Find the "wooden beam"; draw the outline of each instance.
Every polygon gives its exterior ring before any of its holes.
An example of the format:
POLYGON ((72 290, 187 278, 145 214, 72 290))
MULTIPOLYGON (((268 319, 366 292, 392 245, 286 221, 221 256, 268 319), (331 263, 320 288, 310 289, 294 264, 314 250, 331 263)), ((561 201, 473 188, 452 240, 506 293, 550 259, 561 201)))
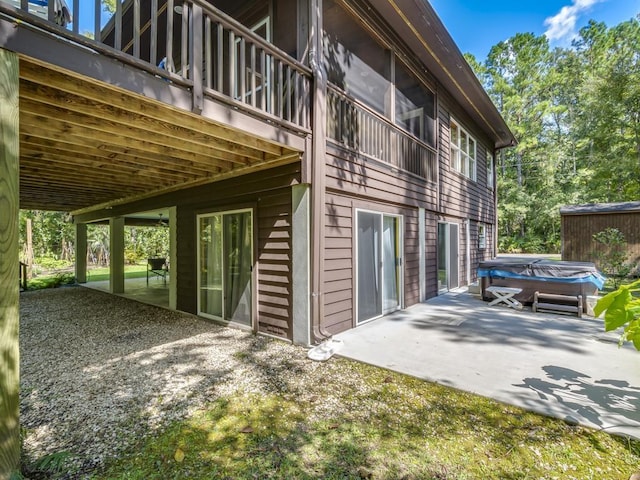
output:
POLYGON ((143 149, 144 145, 136 145, 134 141, 129 145, 117 145, 106 142, 109 136, 102 136, 100 132, 88 131, 84 137, 81 131, 77 131, 78 135, 71 133, 61 124, 51 128, 41 125, 37 126, 37 118, 30 118, 26 113, 21 116, 21 130, 29 130, 29 132, 22 132, 22 141, 32 143, 39 143, 46 146, 56 144, 69 151, 83 152, 98 157, 102 156, 112 159, 119 159, 139 165, 149 166, 154 165, 183 172, 187 171, 197 175, 207 174, 220 168, 230 168, 231 164, 220 159, 215 158, 209 161, 209 165, 189 159, 170 155, 166 152, 160 153, 143 149), (215 163, 215 167, 210 166, 215 163))
POLYGON ((182 126, 186 130, 206 135, 210 135, 212 131, 216 131, 216 136, 219 140, 240 146, 245 148, 259 150, 276 155, 282 154, 283 146, 251 135, 183 110, 125 92, 110 85, 94 82, 64 74, 50 69, 46 65, 26 64, 21 69, 21 79, 36 84, 53 86, 62 92, 84 98, 90 101, 108 105, 113 108, 128 112, 134 115, 144 114, 148 119, 160 122, 165 122, 167 118, 172 119, 174 124, 182 126))
POLYGON ((52 111, 44 111, 36 107, 27 100, 21 101, 21 126, 23 133, 36 135, 38 130, 57 132, 60 138, 71 137, 76 140, 91 138, 99 140, 106 150, 113 145, 160 155, 168 156, 192 162, 206 169, 212 166, 219 166, 223 168, 229 168, 233 164, 245 165, 254 160, 261 161, 266 155, 251 159, 241 155, 230 153, 222 154, 214 148, 208 148, 204 146, 190 146, 186 144, 181 144, 179 139, 175 138, 168 140, 142 132, 137 132, 139 136, 129 128, 115 125, 107 120, 94 117, 75 115, 58 108, 52 111), (105 128, 100 128, 101 122, 105 128))
MULTIPOLYGON (((218 142, 215 136, 206 137, 201 134, 196 142, 182 127, 174 126, 162 129, 160 127, 154 131, 150 128, 139 128, 135 126, 137 120, 129 119, 126 123, 115 117, 105 113, 101 116, 98 111, 93 112, 85 111, 75 103, 67 106, 59 105, 52 105, 53 101, 48 98, 44 104, 39 101, 43 98, 31 98, 21 95, 20 102, 21 111, 47 118, 47 123, 56 123, 63 119, 65 124, 98 130, 110 135, 112 143, 127 138, 134 141, 144 137, 146 144, 154 144, 157 148, 188 152, 204 158, 208 157, 212 150, 218 150, 235 155, 240 155, 240 159, 233 161, 231 154, 227 160, 242 164, 252 160, 261 160, 265 155, 263 151, 251 150, 239 146, 218 142)), ((137 119, 139 126, 146 124, 143 117, 137 119)))
POLYGON ((129 197, 94 205, 89 207, 70 212, 74 216, 84 215, 96 211, 157 196, 168 194, 180 190, 208 184, 242 175, 273 168, 278 166, 296 162, 300 160, 301 153, 295 152, 284 156, 274 161, 268 161, 248 167, 237 168, 230 171, 219 174, 214 174, 207 178, 203 178, 180 185, 178 185, 161 190, 144 194, 136 197, 129 197))
POLYGON ((0 438, 0 478, 9 478, 18 471, 20 460, 19 391, 19 311, 18 252, 19 172, 19 62, 16 54, 0 48, 0 203, 2 210, 0 217, 0 359, 0 438))

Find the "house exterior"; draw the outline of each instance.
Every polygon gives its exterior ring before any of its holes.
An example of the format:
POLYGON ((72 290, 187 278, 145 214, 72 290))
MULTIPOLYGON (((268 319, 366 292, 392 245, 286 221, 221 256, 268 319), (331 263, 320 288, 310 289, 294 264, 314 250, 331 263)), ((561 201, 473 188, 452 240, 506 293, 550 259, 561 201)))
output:
MULTIPOLYGON (((598 263, 598 245, 593 239, 593 235, 610 228, 615 228, 623 234, 627 243, 628 262, 634 265, 640 265, 640 200, 631 202, 603 203, 562 206, 560 210, 561 220, 562 252, 562 260, 575 261, 588 261, 598 263)), ((637 274, 637 267, 633 272, 637 274)))
MULTIPOLYGON (((411 0, 125 0, 108 16, 91 2, 49 2, 45 15, 30 8, 31 2, 0 1, 0 49, 17 64, 18 123, 20 207, 70 211, 77 226, 77 249, 86 249, 88 224, 108 221, 111 235, 111 292, 124 292, 123 237, 124 227, 143 216, 168 218, 171 235, 170 307, 306 345, 476 280, 477 263, 495 256, 496 203, 494 158, 497 150, 514 144, 514 137, 428 2, 411 0), (62 4, 71 11, 60 21, 62 4)), ((86 281, 85 255, 78 255, 77 279, 86 281)))

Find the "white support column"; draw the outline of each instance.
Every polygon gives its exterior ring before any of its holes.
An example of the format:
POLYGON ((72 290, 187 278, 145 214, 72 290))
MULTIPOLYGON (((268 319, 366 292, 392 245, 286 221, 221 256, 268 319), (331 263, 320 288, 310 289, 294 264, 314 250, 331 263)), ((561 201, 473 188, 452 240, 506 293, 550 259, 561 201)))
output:
POLYGON ((426 227, 425 208, 418 208, 418 219, 419 251, 419 298, 420 302, 426 301, 426 287, 427 283, 426 274, 426 227))
POLYGON ((19 385, 19 249, 18 245, 19 231, 19 112, 18 94, 19 90, 19 59, 15 53, 0 49, 0 245, 0 478, 13 478, 12 473, 18 473, 20 461, 19 385))
POLYGON ((75 231, 75 275, 77 283, 87 283, 87 224, 83 223, 77 223, 75 231))
POLYGON ((110 293, 124 293, 124 217, 117 217, 109 219, 110 232, 109 230, 110 242, 110 293))
POLYGON ((169 308, 173 310, 177 310, 177 270, 178 266, 177 257, 177 208, 172 206, 169 210, 169 233, 170 237, 169 256, 169 260, 170 264, 169 269, 169 308))
POLYGON ((310 224, 311 220, 310 211, 310 185, 297 185, 292 187, 292 268, 293 310, 293 343, 307 345, 311 344, 311 327, 310 300, 311 296, 310 285, 310 224))

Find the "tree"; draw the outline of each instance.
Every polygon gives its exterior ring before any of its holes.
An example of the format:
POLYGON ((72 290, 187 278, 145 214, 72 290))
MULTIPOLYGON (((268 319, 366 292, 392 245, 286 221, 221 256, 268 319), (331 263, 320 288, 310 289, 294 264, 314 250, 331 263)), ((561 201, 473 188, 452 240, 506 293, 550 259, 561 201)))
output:
POLYGON ((560 237, 559 207, 567 204, 637 200, 640 196, 640 110, 640 21, 636 18, 610 28, 603 23, 591 22, 582 29, 571 47, 550 49, 547 39, 530 34, 519 34, 494 46, 482 63, 469 55, 467 59, 519 141, 516 148, 502 150, 497 158, 499 234, 500 250, 510 249, 524 251, 559 251, 560 237))

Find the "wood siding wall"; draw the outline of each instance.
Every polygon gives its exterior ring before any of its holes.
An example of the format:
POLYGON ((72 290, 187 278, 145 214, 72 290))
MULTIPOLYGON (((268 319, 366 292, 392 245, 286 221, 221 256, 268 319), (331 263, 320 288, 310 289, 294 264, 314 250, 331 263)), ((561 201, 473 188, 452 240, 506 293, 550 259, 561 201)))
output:
POLYGON ((476 129, 474 125, 445 92, 439 91, 438 114, 439 125, 440 181, 440 212, 445 215, 449 215, 464 219, 468 218, 472 221, 480 221, 485 223, 494 224, 496 219, 494 205, 494 190, 487 187, 487 176, 486 163, 487 153, 494 153, 490 141, 476 129), (453 116, 458 124, 474 137, 477 142, 477 177, 474 181, 457 172, 451 167, 450 154, 450 121, 453 116))
POLYGON ((438 122, 440 175, 439 180, 440 193, 439 202, 439 212, 446 220, 459 224, 460 240, 460 254, 459 271, 460 285, 467 285, 467 271, 471 283, 477 281, 477 268, 480 261, 491 258, 495 255, 493 237, 496 220, 494 189, 487 187, 487 154, 493 154, 493 148, 489 139, 476 128, 469 118, 449 96, 446 92, 439 90, 438 107, 438 122), (452 168, 450 157, 450 121, 452 117, 463 128, 476 139, 476 180, 471 180, 452 168), (478 249, 478 222, 486 224, 486 249, 478 249), (467 270, 467 241, 469 241, 469 252, 470 264, 467 270), (469 219, 469 232, 466 231, 465 222, 469 219))
POLYGON ((640 212, 629 212, 627 213, 589 214, 579 215, 562 215, 561 225, 562 229, 562 260, 573 261, 588 261, 597 263, 596 258, 597 245, 591 236, 608 228, 616 228, 624 235, 628 245, 629 261, 640 266, 640 212))
POLYGON ((261 172, 181 192, 170 200, 177 205, 177 268, 178 310, 197 314, 197 276, 198 272, 197 255, 197 214, 251 207, 255 209, 253 224, 255 228, 254 264, 257 268, 257 314, 259 331, 292 340, 291 247, 291 186, 299 182, 300 164, 293 164, 261 172))
POLYGON ((292 340, 292 282, 291 278, 292 266, 292 191, 288 189, 266 197, 259 198, 257 219, 258 235, 258 331, 263 332, 292 340))
MULTIPOLYGON (((324 302, 325 313, 324 326, 330 333, 336 333, 355 327, 355 214, 356 208, 403 216, 404 284, 403 306, 408 307, 418 302, 420 298, 419 285, 419 246, 418 207, 434 207, 436 195, 434 187, 418 177, 398 171, 378 162, 350 157, 348 151, 329 145, 326 166, 327 180, 327 190, 325 215, 325 261, 324 302)), ((433 248, 427 252, 427 263, 433 258, 431 273, 435 282, 435 243, 437 231, 427 233, 427 237, 433 241, 433 248)))

